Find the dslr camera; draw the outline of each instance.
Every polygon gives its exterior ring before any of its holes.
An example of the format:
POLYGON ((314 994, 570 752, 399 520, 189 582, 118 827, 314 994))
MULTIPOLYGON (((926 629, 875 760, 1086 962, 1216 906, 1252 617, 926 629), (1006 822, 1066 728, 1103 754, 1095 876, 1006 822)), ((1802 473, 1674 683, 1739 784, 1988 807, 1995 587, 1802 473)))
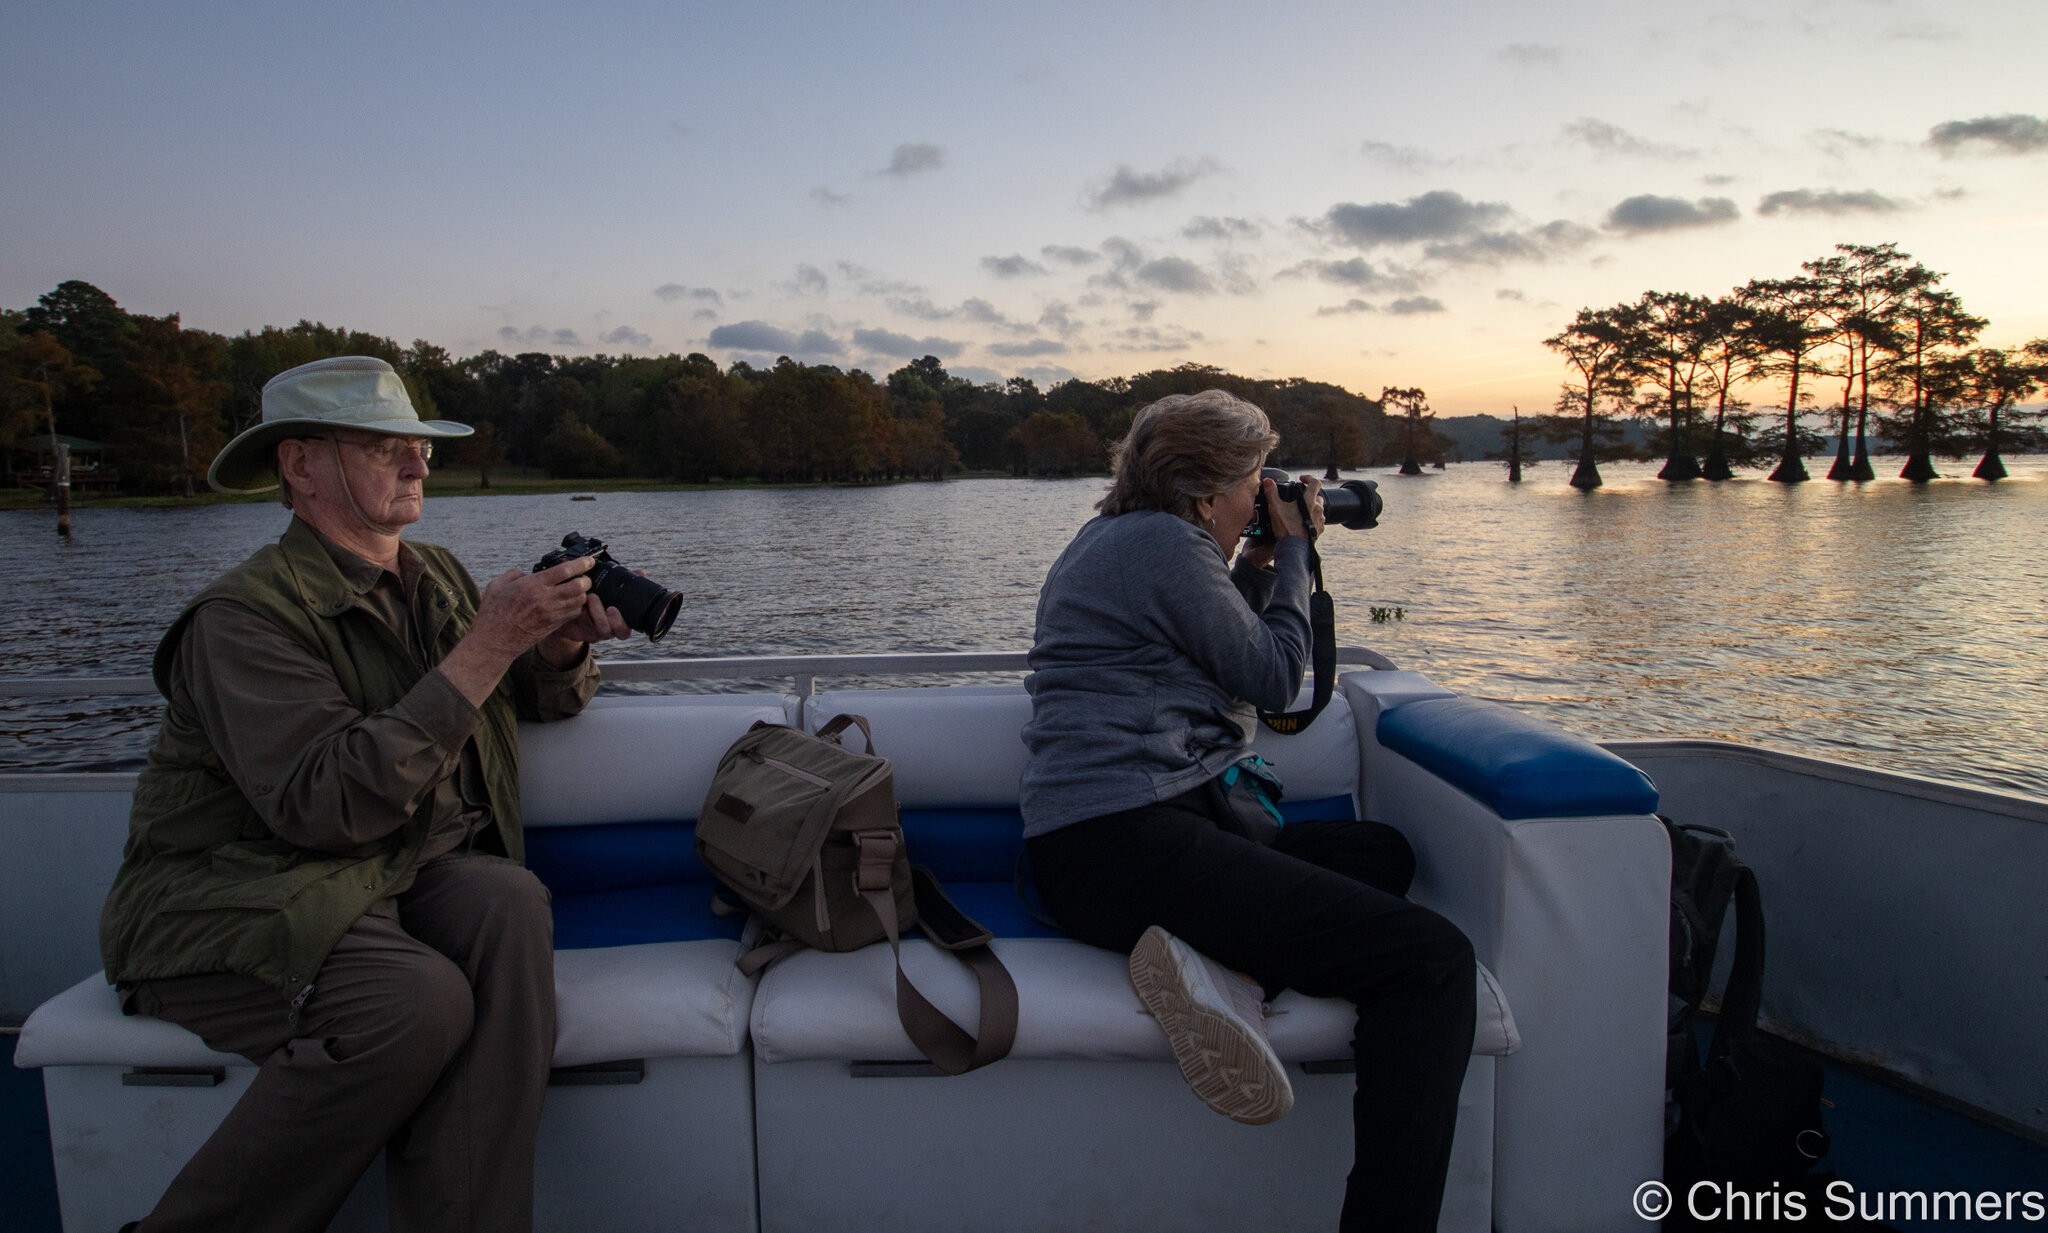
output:
MULTIPOLYGON (((1327 526, 1340 526, 1350 529, 1366 529, 1376 526, 1383 504, 1376 482, 1371 480, 1349 480, 1321 490, 1327 526)), ((1304 485, 1278 467, 1262 468, 1261 477, 1275 480, 1278 499, 1296 504, 1300 511, 1305 525, 1310 518, 1304 485)), ((1255 501, 1253 520, 1245 532, 1245 539, 1256 542, 1272 539, 1272 516, 1262 485, 1255 501)))
POLYGON ((532 567, 535 573, 576 558, 589 557, 595 561, 588 575, 592 585, 591 592, 607 607, 616 607, 631 629, 646 634, 651 641, 658 640, 668 631, 680 610, 682 597, 620 564, 609 553, 603 541, 572 532, 562 538, 561 547, 548 553, 532 567))

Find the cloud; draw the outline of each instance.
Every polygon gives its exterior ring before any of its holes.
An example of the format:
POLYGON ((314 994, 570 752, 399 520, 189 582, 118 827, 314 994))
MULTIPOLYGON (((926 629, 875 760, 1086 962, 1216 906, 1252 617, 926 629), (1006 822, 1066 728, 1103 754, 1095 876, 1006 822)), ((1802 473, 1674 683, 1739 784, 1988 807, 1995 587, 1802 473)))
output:
POLYGON ((1459 239, 1428 244, 1422 249, 1425 258, 1453 265, 1497 266, 1512 260, 1540 261, 1576 251, 1597 237, 1592 230, 1567 220, 1555 220, 1541 226, 1520 232, 1484 232, 1459 239))
POLYGON ((1002 374, 993 369, 976 366, 956 366, 948 370, 948 375, 965 381, 974 386, 1003 385, 1005 380, 1002 374))
POLYGON ((1102 260, 1102 255, 1097 251, 1076 246, 1048 245, 1041 248, 1041 255, 1049 260, 1076 267, 1093 264, 1102 260))
POLYGON ((1689 148, 1646 140, 1604 121, 1589 117, 1585 117, 1562 126, 1561 134, 1565 141, 1583 145, 1601 154, 1670 159, 1694 157, 1698 152, 1689 148))
POLYGON ((1702 198, 1696 201, 1645 194, 1623 200, 1609 212, 1606 222, 1608 229, 1625 234, 1643 234, 1679 230, 1730 222, 1739 217, 1739 211, 1734 202, 1726 198, 1702 198))
POLYGON ((1447 311, 1445 305, 1439 300, 1425 296, 1415 296, 1395 300, 1388 306, 1387 311, 1396 315, 1415 315, 1439 313, 1447 311))
POLYGON ((1100 210, 1116 206, 1142 203, 1174 196, 1204 177, 1218 171, 1219 163, 1207 156, 1198 160, 1178 159, 1156 172, 1140 172, 1120 163, 1107 180, 1088 191, 1087 197, 1090 208, 1100 210))
POLYGON ((653 341, 650 336, 629 326, 621 325, 599 336, 599 341, 619 346, 641 349, 651 348, 653 341))
POLYGON ((1062 366, 1050 365, 1036 365, 1018 368, 1013 375, 1032 381, 1041 391, 1078 378, 1076 373, 1062 366))
POLYGON ((854 345, 872 353, 898 358, 915 359, 928 355, 946 358, 959 354, 964 348, 961 343, 937 337, 917 339, 904 334, 882 329, 855 329, 851 337, 854 345))
POLYGON ((2048 123, 2034 116, 2019 113, 1993 117, 1987 116, 1965 121, 1951 121, 1936 125, 1929 133, 1926 144, 1947 156, 1968 152, 1980 146, 1997 153, 2026 154, 2048 150, 2048 123))
POLYGON ((1318 307, 1316 311, 1318 317, 1361 314, 1378 311, 1374 305, 1360 298, 1351 298, 1344 305, 1318 307))
POLYGON ((812 295, 823 296, 829 293, 829 281, 827 275, 816 266, 808 264, 799 264, 790 283, 786 285, 791 292, 798 295, 812 295))
POLYGON ((1316 260, 1306 261, 1282 271, 1281 277, 1314 277, 1324 282, 1363 290, 1396 293, 1415 290, 1418 282, 1413 275, 1390 265, 1382 270, 1359 256, 1341 261, 1316 260))
POLYGON ((1205 340, 1202 332, 1176 327, 1133 326, 1112 334, 1109 349, 1130 352, 1161 352, 1186 351, 1205 340))
POLYGON ((889 165, 877 173, 901 179, 941 169, 947 162, 947 152, 943 146, 930 143, 903 143, 894 148, 889 165))
POLYGON ((922 321, 939 321, 962 320, 995 327, 1011 333, 1027 333, 1032 328, 1011 320, 987 301, 978 297, 969 298, 954 308, 941 308, 925 296, 899 296, 885 299, 886 306, 893 312, 922 321))
POLYGON ((1047 305, 1042 311, 1038 320, 1039 326, 1065 337, 1070 337, 1082 329, 1082 322, 1075 317, 1070 307, 1062 302, 1055 301, 1047 305))
POLYGON ((1358 248, 1411 244, 1436 239, 1450 239, 1477 233, 1490 224, 1508 218, 1513 212, 1503 203, 1469 201, 1454 191, 1436 190, 1409 199, 1404 203, 1387 202, 1368 204, 1341 203, 1330 208, 1317 225, 1320 230, 1358 248))
POLYGON ((1034 275, 1043 275, 1048 272, 1045 267, 1024 257, 1020 254, 1015 254, 1005 257, 983 256, 980 262, 983 268, 1001 278, 1013 278, 1034 275))
POLYGON ((1367 160, 1404 172, 1416 172, 1430 169, 1444 165, 1441 160, 1420 149, 1376 140, 1368 140, 1361 143, 1360 152, 1367 160))
POLYGON ((987 349, 991 354, 1007 358, 1031 358, 1052 355, 1063 355, 1069 351, 1068 344, 1057 340, 1037 338, 1017 343, 991 343, 987 349))
POLYGON ((654 289, 652 294, 657 298, 670 303, 685 299, 699 300, 714 305, 721 305, 724 299, 717 290, 708 288, 694 288, 674 282, 664 284, 654 289))
POLYGON ((1498 288, 1495 293, 1496 299, 1504 301, 1521 302, 1526 302, 1527 296, 1523 290, 1516 288, 1498 288))
POLYGON ((853 199, 850 195, 838 193, 825 186, 819 186, 812 189, 809 195, 816 202, 829 208, 843 207, 850 204, 853 199))
POLYGON ((844 346, 820 330, 809 330, 800 336, 792 332, 759 320, 751 320, 717 327, 710 332, 707 341, 710 346, 732 350, 791 356, 808 355, 839 355, 844 353, 844 346))
POLYGON ((1199 295, 1213 294, 1217 289, 1215 281, 1193 261, 1178 257, 1164 257, 1145 262, 1134 271, 1132 277, 1137 283, 1163 291, 1199 295))
POLYGON ((1550 68, 1561 64, 1563 59, 1563 49, 1552 45, 1523 43, 1515 43, 1504 46, 1494 53, 1495 58, 1519 67, 1530 68, 1550 68))
POLYGON ((524 330, 508 325, 497 330, 499 339, 511 345, 568 347, 579 348, 585 346, 576 331, 569 329, 551 329, 535 325, 524 330))
POLYGON ((960 317, 973 322, 998 326, 1005 328, 1016 328, 1014 323, 987 301, 976 296, 963 301, 956 311, 960 317))
POLYGON ((1764 216, 1781 214, 1815 214, 1836 216, 1860 213, 1892 213, 1904 208, 1902 203, 1871 190, 1852 191, 1832 190, 1817 191, 1803 188, 1770 193, 1759 201, 1757 213, 1764 216))
POLYGON ((1254 240, 1262 234, 1262 227, 1244 218, 1202 216, 1194 219, 1184 226, 1181 233, 1183 237, 1192 240, 1254 240))
POLYGON ((1814 130, 1806 136, 1809 142, 1831 156, 1839 156, 1876 150, 1888 144, 1885 138, 1844 129, 1831 127, 1814 130))

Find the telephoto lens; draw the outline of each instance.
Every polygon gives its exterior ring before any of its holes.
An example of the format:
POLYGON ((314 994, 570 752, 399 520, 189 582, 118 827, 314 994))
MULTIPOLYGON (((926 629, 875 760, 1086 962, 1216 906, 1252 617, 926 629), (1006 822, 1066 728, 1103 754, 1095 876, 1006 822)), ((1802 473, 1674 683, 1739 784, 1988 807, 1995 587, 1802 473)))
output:
MULTIPOLYGON (((1326 526, 1340 526, 1349 529, 1367 529, 1375 526, 1384 506, 1376 482, 1371 480, 1349 480, 1337 485, 1322 487, 1326 526)), ((1262 479, 1274 479, 1279 500, 1291 502, 1302 500, 1306 487, 1279 468, 1268 467, 1261 470, 1262 479)), ((1270 518, 1263 487, 1255 503, 1253 523, 1245 532, 1247 538, 1255 540, 1272 537, 1270 518)))
POLYGON ((591 557, 595 561, 589 575, 593 593, 605 607, 617 608, 630 629, 647 635, 650 641, 657 641, 669 630, 680 610, 683 598, 617 562, 609 553, 602 541, 573 532, 563 537, 560 548, 550 552, 534 565, 533 573, 579 557, 591 557))

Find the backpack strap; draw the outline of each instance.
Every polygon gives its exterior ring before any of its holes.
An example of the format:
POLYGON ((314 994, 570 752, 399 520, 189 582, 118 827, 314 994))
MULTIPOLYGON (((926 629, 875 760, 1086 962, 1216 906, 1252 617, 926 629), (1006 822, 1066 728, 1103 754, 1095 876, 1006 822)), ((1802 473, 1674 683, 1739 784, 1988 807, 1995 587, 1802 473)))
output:
POLYGON ((866 754, 874 755, 874 744, 871 725, 865 717, 854 714, 840 714, 827 721, 815 734, 817 739, 830 742, 835 740, 850 726, 857 726, 863 734, 867 744, 866 754))
POLYGON ((1019 1002, 1014 980, 989 946, 990 935, 952 904, 929 871, 914 867, 912 873, 921 925, 934 943, 958 956, 975 976, 980 996, 980 1019, 974 1036, 949 1019, 916 988, 902 968, 900 930, 890 879, 902 841, 898 831, 856 832, 858 859, 855 882, 862 896, 881 922, 895 958, 897 1004, 901 1023, 912 1041, 938 1069, 947 1074, 963 1074, 1009 1055, 1018 1028, 1019 1002), (935 910, 930 918, 924 915, 928 901, 935 910))
POLYGON ((1753 1034, 1760 1009, 1765 955, 1765 929, 1758 882, 1748 865, 1737 862, 1734 900, 1736 932, 1736 943, 1729 977, 1722 997, 1720 1012, 1708 1054, 1710 1060, 1725 1056, 1736 1042, 1753 1034))

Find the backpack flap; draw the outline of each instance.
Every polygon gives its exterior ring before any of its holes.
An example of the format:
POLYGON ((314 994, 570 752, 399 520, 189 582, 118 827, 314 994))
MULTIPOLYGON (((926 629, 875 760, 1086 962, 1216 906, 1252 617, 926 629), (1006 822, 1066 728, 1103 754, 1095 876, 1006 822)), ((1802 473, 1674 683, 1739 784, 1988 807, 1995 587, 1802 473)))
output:
POLYGON ((705 865, 725 885, 757 911, 779 912, 788 906, 821 863, 821 852, 831 831, 845 827, 852 819, 840 817, 843 804, 855 797, 862 824, 879 822, 879 813, 894 827, 891 773, 886 760, 820 741, 787 727, 760 722, 726 751, 712 780, 696 826, 696 848, 705 865))

